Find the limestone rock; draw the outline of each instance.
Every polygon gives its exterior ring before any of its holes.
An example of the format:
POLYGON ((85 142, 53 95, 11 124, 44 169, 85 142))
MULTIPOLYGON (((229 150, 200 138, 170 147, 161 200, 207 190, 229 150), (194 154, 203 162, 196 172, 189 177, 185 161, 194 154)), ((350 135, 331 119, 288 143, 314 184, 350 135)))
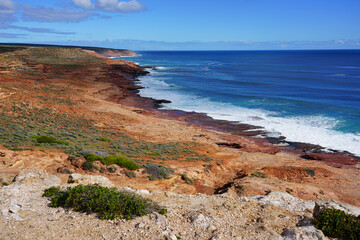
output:
POLYGON ((166 236, 166 239, 169 240, 177 240, 177 237, 173 234, 168 234, 170 235, 166 236))
POLYGON ((312 226, 309 226, 305 227, 301 227, 289 229, 285 229, 285 230, 282 234, 283 239, 286 240, 327 240, 328 238, 324 236, 324 234, 319 230, 312 226))
POLYGON ((344 203, 339 202, 334 200, 328 199, 323 199, 315 202, 315 205, 313 213, 313 217, 316 218, 319 216, 320 212, 326 209, 336 209, 341 210, 348 214, 358 217, 360 216, 360 207, 358 207, 344 203))
POLYGON ((156 213, 156 221, 155 219, 156 225, 165 225, 166 223, 166 219, 165 217, 161 215, 156 213))
POLYGON ((86 185, 90 185, 94 184, 106 187, 114 187, 114 184, 107 178, 103 176, 99 175, 86 175, 76 174, 72 174, 69 176, 68 183, 74 183, 86 185))
POLYGON ((202 213, 195 212, 191 212, 188 214, 188 218, 193 225, 195 226, 199 226, 205 229, 208 229, 210 226, 210 219, 202 214, 202 213))
POLYGON ((25 169, 19 172, 19 174, 15 176, 14 181, 17 184, 32 185, 32 186, 36 185, 51 186, 60 185, 61 181, 60 178, 56 177, 57 176, 46 174, 48 173, 44 170, 36 169, 25 169))
POLYGON ((281 207, 290 211, 304 211, 307 209, 311 209, 311 211, 314 207, 314 202, 312 201, 307 201, 300 199, 296 198, 293 196, 287 193, 279 192, 272 192, 264 196, 260 195, 259 196, 245 197, 241 197, 240 196, 239 201, 254 201, 260 203, 273 205, 281 207))

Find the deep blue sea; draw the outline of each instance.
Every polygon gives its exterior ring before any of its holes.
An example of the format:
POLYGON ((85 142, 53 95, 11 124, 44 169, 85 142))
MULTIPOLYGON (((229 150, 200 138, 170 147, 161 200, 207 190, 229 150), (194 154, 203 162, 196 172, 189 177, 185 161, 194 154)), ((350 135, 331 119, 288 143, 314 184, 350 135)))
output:
POLYGON ((140 91, 140 95, 157 99, 167 99, 173 102, 163 106, 167 109, 176 109, 206 113, 213 118, 241 122, 263 127, 272 136, 285 136, 287 140, 317 144, 330 149, 345 150, 360 156, 360 50, 312 50, 310 51, 154 51, 138 52, 142 56, 125 58, 143 65, 156 66, 159 70, 151 70, 151 74, 140 78, 140 85, 146 88, 140 91))

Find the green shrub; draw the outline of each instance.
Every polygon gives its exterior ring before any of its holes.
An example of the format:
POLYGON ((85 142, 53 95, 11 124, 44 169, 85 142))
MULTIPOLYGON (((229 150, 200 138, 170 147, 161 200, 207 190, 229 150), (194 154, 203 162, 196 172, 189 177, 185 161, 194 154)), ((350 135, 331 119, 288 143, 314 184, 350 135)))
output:
POLYGON ((327 236, 334 238, 338 238, 356 240, 360 240, 360 220, 354 216, 347 214, 341 210, 335 209, 326 209, 321 212, 317 218, 313 220, 315 227, 319 229, 327 236))
POLYGON ((314 169, 305 169, 306 173, 311 176, 314 177, 315 177, 316 174, 314 169))
POLYGON ((164 208, 160 210, 159 213, 159 214, 164 215, 168 214, 167 213, 167 209, 164 208))
POLYGON ((81 165, 84 170, 93 171, 99 170, 99 168, 97 166, 93 165, 93 163, 89 161, 84 162, 82 165, 81 165))
POLYGON ((127 169, 131 170, 135 170, 139 168, 139 167, 137 164, 125 157, 121 156, 109 155, 111 156, 103 157, 98 155, 92 154, 94 153, 90 153, 85 156, 87 162, 89 162, 100 161, 102 164, 107 165, 111 165, 115 164, 121 167, 127 168, 127 169))
POLYGON ((106 165, 108 165, 117 164, 118 166, 126 168, 130 170, 135 170, 139 168, 139 166, 135 163, 127 158, 126 157, 118 156, 111 155, 104 158, 101 162, 106 165))
POLYGON ((193 180, 189 178, 186 174, 181 174, 181 179, 185 181, 185 183, 192 185, 193 184, 193 180))
POLYGON ((50 198, 50 207, 58 207, 71 208, 76 211, 91 213, 97 213, 100 219, 111 219, 120 218, 131 219, 137 216, 142 216, 152 212, 164 213, 165 210, 161 208, 150 200, 141 197, 127 192, 120 192, 115 188, 110 188, 92 185, 79 185, 73 188, 69 187, 64 191, 57 187, 52 187, 45 190, 43 196, 50 198))
POLYGON ((102 156, 96 155, 92 153, 90 153, 86 155, 85 158, 86 160, 90 162, 99 161, 103 161, 104 159, 102 156))
POLYGON ((149 164, 145 164, 145 171, 151 175, 149 178, 150 180, 161 179, 168 179, 173 172, 173 170, 164 166, 156 164, 148 163, 149 164))
POLYGON ((257 171, 253 173, 252 172, 251 177, 266 178, 266 174, 262 172, 257 171))
POLYGON ((100 141, 109 142, 110 142, 112 141, 108 138, 102 137, 100 137, 100 141))
POLYGON ((68 143, 64 141, 58 140, 55 138, 47 136, 34 136, 35 140, 36 138, 37 143, 48 143, 52 144, 54 143, 62 145, 68 145, 68 143))
POLYGON ((135 173, 130 171, 126 171, 125 174, 127 177, 132 178, 136 178, 136 174, 135 173))
POLYGON ((112 167, 107 168, 108 172, 112 173, 116 172, 117 168, 114 166, 110 166, 112 167))

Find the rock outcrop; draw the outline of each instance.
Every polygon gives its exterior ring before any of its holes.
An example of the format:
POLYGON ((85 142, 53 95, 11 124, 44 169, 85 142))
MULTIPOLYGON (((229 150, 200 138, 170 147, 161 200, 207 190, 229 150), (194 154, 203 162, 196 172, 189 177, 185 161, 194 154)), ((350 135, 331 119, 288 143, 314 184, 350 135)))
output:
MULTIPOLYGON (((312 212, 310 210, 315 202, 298 199, 288 194, 276 192, 266 195, 235 199, 228 194, 218 195, 206 195, 202 194, 190 195, 185 195, 159 191, 136 190, 128 188, 118 188, 123 191, 129 191, 140 194, 168 209, 167 215, 161 215, 154 213, 128 221, 119 219, 111 221, 100 220, 93 214, 89 215, 61 208, 52 208, 48 207, 49 200, 42 196, 44 189, 53 184, 58 185, 60 179, 38 170, 27 170, 21 172, 10 185, 0 188, 0 239, 144 239, 259 239, 300 239, 327 239, 320 230, 314 228, 311 223, 312 212)), ((105 186, 114 186, 106 177, 89 175, 71 174, 70 179, 71 185, 66 184, 61 187, 71 186, 75 184, 99 184, 105 186)), ((357 214, 358 208, 333 201, 317 201, 318 208, 339 206, 344 209, 357 214)))
POLYGON ((114 187, 114 184, 107 178, 103 176, 99 175, 83 175, 75 173, 69 176, 68 183, 72 183, 86 185, 98 185, 108 187, 114 187))
POLYGON ((356 217, 360 217, 360 208, 349 204, 343 203, 330 199, 323 199, 315 202, 315 205, 313 213, 313 217, 316 218, 317 218, 322 211, 326 209, 337 209, 343 211, 347 214, 348 214, 352 215, 356 217))

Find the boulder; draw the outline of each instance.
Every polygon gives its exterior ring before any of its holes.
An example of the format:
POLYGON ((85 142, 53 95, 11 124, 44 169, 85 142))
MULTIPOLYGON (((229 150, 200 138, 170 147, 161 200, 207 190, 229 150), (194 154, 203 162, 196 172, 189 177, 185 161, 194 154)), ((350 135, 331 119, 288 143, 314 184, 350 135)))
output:
POLYGON ((210 218, 205 216, 201 213, 197 212, 189 212, 187 215, 188 218, 192 224, 192 225, 202 227, 200 228, 208 229, 210 227, 211 223, 210 218))
POLYGON ((61 181, 60 178, 57 177, 53 175, 49 175, 45 170, 35 169, 23 169, 25 170, 21 170, 19 174, 15 176, 14 180, 13 180, 16 184, 20 184, 36 186, 36 185, 51 186, 60 185, 61 181))
POLYGON ((73 183, 85 185, 94 185, 94 184, 106 187, 114 187, 114 184, 107 178, 103 176, 99 175, 84 175, 78 174, 74 173, 76 174, 71 174, 68 179, 68 183, 73 183))
POLYGON ((301 227, 289 229, 285 229, 283 233, 281 234, 284 240, 327 240, 328 238, 324 236, 324 234, 319 230, 312 226, 307 226, 305 227, 301 227))
POLYGON ((313 213, 313 217, 316 218, 319 216, 320 212, 321 212, 326 209, 337 209, 343 211, 347 214, 348 214, 352 215, 356 217, 360 217, 360 207, 358 207, 348 204, 339 202, 334 200, 328 199, 323 199, 315 202, 315 205, 313 213))

